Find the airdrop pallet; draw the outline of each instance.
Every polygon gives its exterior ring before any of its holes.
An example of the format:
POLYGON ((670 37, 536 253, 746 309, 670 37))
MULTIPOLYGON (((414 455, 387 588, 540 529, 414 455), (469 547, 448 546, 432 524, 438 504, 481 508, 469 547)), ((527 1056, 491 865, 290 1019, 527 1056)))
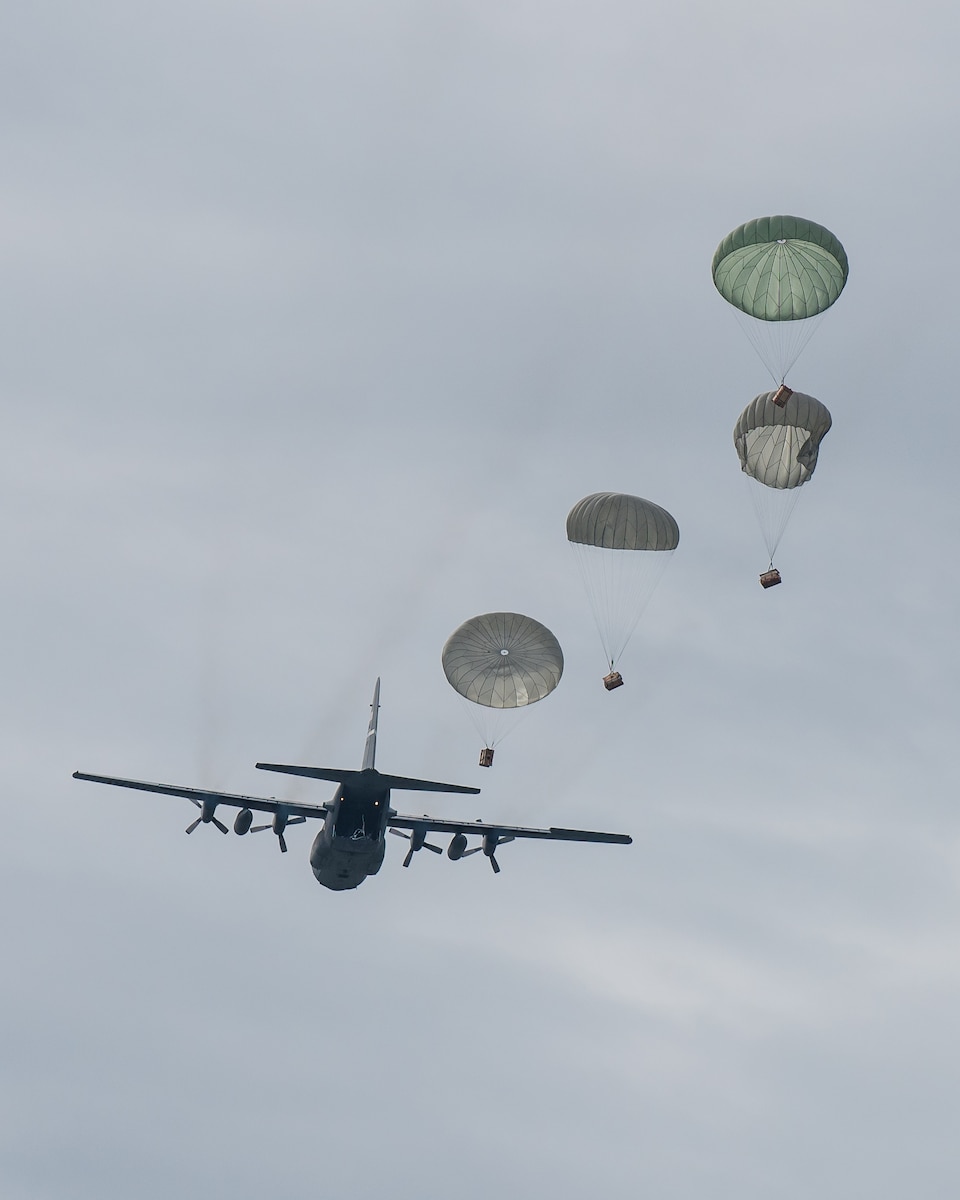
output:
POLYGON ((771 400, 774 405, 781 408, 785 407, 790 397, 794 394, 793 389, 789 388, 785 383, 781 384, 771 397, 771 400))

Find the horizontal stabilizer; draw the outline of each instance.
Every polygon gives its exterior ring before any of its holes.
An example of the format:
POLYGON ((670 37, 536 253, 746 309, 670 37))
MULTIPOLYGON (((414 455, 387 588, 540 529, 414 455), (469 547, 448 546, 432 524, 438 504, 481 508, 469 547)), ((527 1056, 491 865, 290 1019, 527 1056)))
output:
POLYGON ((256 763, 258 769, 339 783, 355 788, 376 791, 388 789, 468 794, 479 794, 480 788, 462 786, 384 774, 372 768, 361 770, 340 770, 318 767, 261 763, 256 763))
POLYGON ((480 794, 480 788, 448 784, 411 778, 388 775, 381 775, 380 779, 386 782, 386 785, 392 789, 418 791, 428 791, 467 794, 480 794))

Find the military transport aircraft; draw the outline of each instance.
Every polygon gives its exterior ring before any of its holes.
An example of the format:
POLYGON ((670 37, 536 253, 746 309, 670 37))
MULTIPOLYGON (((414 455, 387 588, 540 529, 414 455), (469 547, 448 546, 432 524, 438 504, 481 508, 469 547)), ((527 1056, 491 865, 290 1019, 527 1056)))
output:
POLYGON ((381 680, 377 679, 360 771, 261 763, 255 765, 260 769, 339 783, 334 798, 321 806, 75 772, 73 778, 186 798, 200 810, 200 815, 185 829, 189 835, 200 823, 212 823, 225 835, 229 830, 215 815, 219 805, 240 809, 233 826, 238 835, 272 829, 283 853, 287 850, 284 832, 288 826, 316 818, 324 822, 311 847, 310 863, 316 878, 323 886, 336 891, 357 888, 367 876, 378 873, 384 857, 386 831, 405 838, 411 843, 402 864, 408 868, 415 852, 425 848, 442 855, 443 849, 425 840, 429 832, 453 834, 446 855, 455 861, 482 851, 496 874, 501 870, 495 856, 496 847, 519 838, 630 844, 630 835, 557 828, 539 829, 398 814, 390 805, 391 790, 476 794, 481 789, 384 774, 374 768, 381 680), (272 813, 271 824, 253 826, 253 812, 272 813), (479 835, 479 844, 469 847, 469 837, 479 835))

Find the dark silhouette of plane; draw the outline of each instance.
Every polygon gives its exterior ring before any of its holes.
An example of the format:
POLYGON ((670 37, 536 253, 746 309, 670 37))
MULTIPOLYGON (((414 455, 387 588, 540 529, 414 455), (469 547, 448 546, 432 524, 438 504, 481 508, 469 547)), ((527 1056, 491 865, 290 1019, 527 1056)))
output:
POLYGON ((385 855, 385 836, 387 832, 406 838, 410 844, 402 865, 409 866, 414 854, 424 848, 441 855, 442 848, 425 840, 430 833, 453 834, 446 855, 455 861, 482 851, 497 874, 501 870, 494 853, 500 845, 522 838, 564 841, 631 844, 630 835, 559 828, 540 829, 398 814, 390 805, 391 792, 400 790, 468 794, 478 794, 480 789, 379 773, 375 767, 380 683, 377 679, 360 770, 257 763, 259 769, 338 783, 334 797, 321 806, 75 772, 73 778, 186 798, 201 811, 186 831, 189 835, 202 823, 212 823, 225 835, 229 830, 215 815, 219 805, 239 809, 233 828, 238 835, 270 829, 276 834, 281 851, 286 851, 285 828, 314 818, 323 822, 310 851, 310 864, 319 883, 332 890, 351 890, 379 871, 385 855), (252 826, 254 811, 273 814, 271 824, 252 826), (479 836, 479 843, 470 847, 469 838, 479 836))

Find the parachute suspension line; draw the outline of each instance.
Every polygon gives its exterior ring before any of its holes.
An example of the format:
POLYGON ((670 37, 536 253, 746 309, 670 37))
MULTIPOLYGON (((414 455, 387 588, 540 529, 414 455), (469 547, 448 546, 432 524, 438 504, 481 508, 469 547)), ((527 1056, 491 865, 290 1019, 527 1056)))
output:
POLYGON ((613 550, 574 542, 572 545, 607 662, 613 670, 625 650, 672 555, 672 551, 613 550))
POLYGON ((609 663, 612 671, 615 662, 616 652, 606 632, 614 627, 614 615, 612 611, 612 582, 606 577, 612 573, 612 567, 608 568, 596 548, 591 548, 579 543, 570 543, 575 555, 578 569, 588 598, 588 602, 600 637, 605 659, 609 663), (590 570, 591 563, 597 567, 595 571, 590 570))
POLYGON ((778 378, 775 370, 771 363, 780 356, 770 354, 769 340, 774 335, 761 327, 767 324, 747 315, 735 307, 731 307, 730 312, 743 332, 761 363, 765 366, 775 384, 783 382, 782 378, 778 378))
POLYGON ((499 746, 525 719, 529 712, 529 706, 517 708, 500 709, 479 705, 461 696, 461 701, 466 707, 468 717, 484 746, 492 750, 499 746))
POLYGON ((819 328, 823 314, 819 314, 801 321, 773 322, 760 320, 733 308, 732 313, 760 361, 766 368, 775 385, 779 386, 785 379, 819 328))
POLYGON ((786 375, 793 367, 801 354, 806 348, 820 327, 823 314, 818 314, 800 321, 778 322, 780 367, 783 374, 782 382, 786 375))
POLYGON ((769 557, 771 569, 780 543, 798 502, 802 486, 780 489, 767 487, 755 480, 745 475, 744 480, 749 492, 769 557))

